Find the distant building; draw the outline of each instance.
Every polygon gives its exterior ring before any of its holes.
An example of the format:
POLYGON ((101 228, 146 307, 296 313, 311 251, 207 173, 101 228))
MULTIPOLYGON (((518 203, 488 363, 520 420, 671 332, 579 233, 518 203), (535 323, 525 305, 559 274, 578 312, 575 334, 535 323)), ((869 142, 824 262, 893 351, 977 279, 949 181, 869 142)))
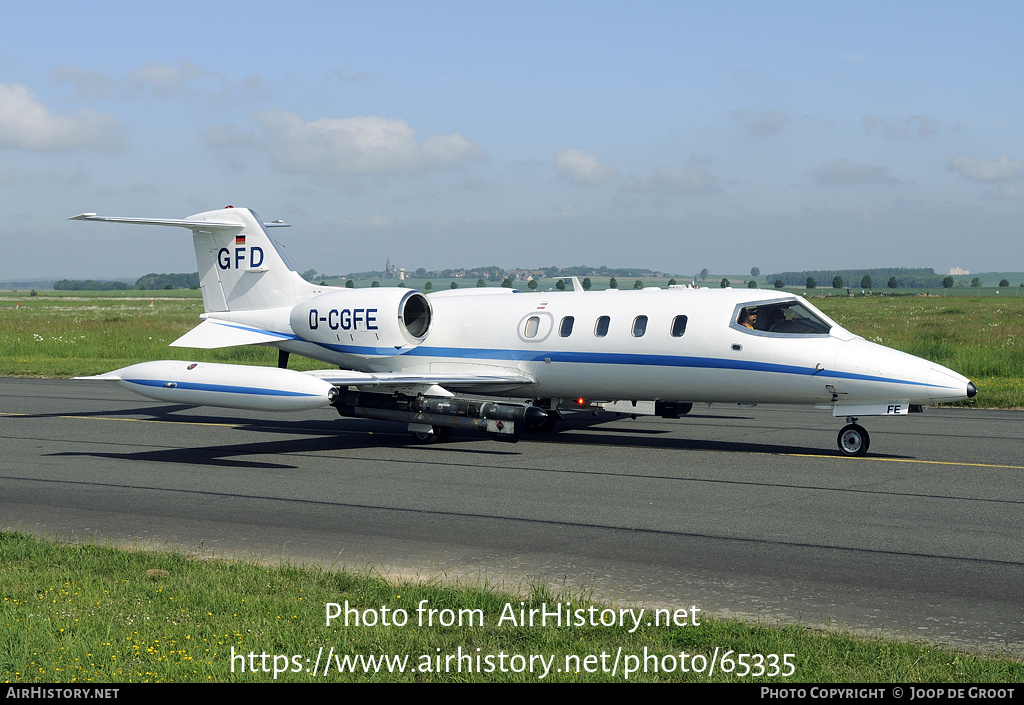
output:
POLYGON ((959 267, 954 267, 949 270, 948 274, 952 276, 956 276, 969 275, 971 271, 963 269, 959 267))
POLYGON ((398 268, 390 263, 390 259, 388 257, 386 264, 384 275, 384 279, 393 279, 398 278, 399 272, 398 268))

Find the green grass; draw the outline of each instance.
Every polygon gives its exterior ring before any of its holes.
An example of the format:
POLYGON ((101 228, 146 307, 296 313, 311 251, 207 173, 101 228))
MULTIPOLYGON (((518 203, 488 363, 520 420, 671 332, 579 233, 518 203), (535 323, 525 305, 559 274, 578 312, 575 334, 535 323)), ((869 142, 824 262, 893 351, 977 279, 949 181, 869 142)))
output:
POLYGON ((454 665, 446 672, 423 672, 424 663, 459 653, 498 657, 542 655, 555 665, 544 680, 551 682, 623 681, 622 660, 616 675, 600 670, 601 654, 610 668, 617 654, 670 656, 669 664, 683 652, 710 659, 714 652, 740 654, 791 654, 792 676, 743 677, 717 669, 715 673, 635 672, 632 681, 917 682, 1024 682, 1024 664, 1014 659, 964 654, 900 641, 887 641, 816 631, 797 626, 774 627, 698 617, 699 626, 642 626, 633 633, 618 626, 526 626, 499 622, 510 606, 515 611, 570 601, 576 609, 594 606, 588 595, 556 595, 541 587, 526 588, 524 595, 481 587, 451 587, 432 582, 390 583, 379 576, 286 566, 268 567, 256 563, 190 559, 178 553, 117 550, 89 544, 67 545, 12 533, 0 533, 0 680, 20 682, 91 682, 222 681, 257 682, 274 680, 272 655, 280 655, 278 681, 508 681, 536 682, 540 673, 501 671, 496 659, 494 672, 459 672, 454 665), (420 671, 366 673, 308 673, 320 652, 322 665, 332 647, 336 656, 405 655, 420 671), (384 606, 392 617, 402 608, 410 616, 405 626, 346 626, 342 617, 326 625, 325 605, 345 604, 380 615, 384 606), (480 610, 473 626, 420 626, 416 609, 423 599, 434 609, 480 610), (565 672, 566 656, 592 657, 598 672, 565 672), (250 672, 248 654, 257 654, 258 673, 250 672))

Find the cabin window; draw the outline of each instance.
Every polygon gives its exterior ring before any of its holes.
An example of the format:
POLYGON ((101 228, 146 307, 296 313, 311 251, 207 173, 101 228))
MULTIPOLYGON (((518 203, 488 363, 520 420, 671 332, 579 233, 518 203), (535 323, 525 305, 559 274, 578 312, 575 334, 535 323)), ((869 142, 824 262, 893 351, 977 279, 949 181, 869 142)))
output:
POLYGON ((674 337, 682 337, 685 333, 687 322, 687 315, 679 315, 672 318, 671 335, 674 337))
POLYGON ((559 337, 569 337, 572 332, 574 321, 574 317, 570 316, 567 316, 562 319, 559 329, 559 337))
POLYGON ((766 333, 792 335, 827 335, 831 329, 831 324, 802 304, 796 301, 786 301, 783 302, 763 304, 741 307, 737 312, 735 321, 737 325, 766 333))
POLYGON ((538 316, 531 316, 526 322, 524 332, 525 338, 532 338, 536 337, 539 329, 540 319, 538 316))
POLYGON ((600 338, 606 336, 608 332, 610 321, 610 316, 602 316, 597 319, 595 330, 595 336, 600 338))
POLYGON ((635 318, 632 329, 632 335, 635 337, 641 337, 645 334, 648 320, 647 316, 642 315, 635 318))

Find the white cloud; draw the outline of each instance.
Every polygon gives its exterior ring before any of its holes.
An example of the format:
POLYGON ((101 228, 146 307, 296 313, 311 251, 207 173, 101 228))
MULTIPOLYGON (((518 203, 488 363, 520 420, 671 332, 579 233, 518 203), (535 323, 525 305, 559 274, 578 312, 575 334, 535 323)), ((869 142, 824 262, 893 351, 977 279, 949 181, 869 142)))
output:
POLYGON ((878 129, 887 139, 905 139, 913 137, 928 137, 937 132, 937 125, 935 121, 923 115, 916 115, 896 120, 891 120, 869 115, 862 119, 866 129, 869 134, 878 129))
POLYGON ((890 175, 887 168, 879 166, 851 162, 843 158, 825 164, 812 172, 813 179, 819 184, 849 186, 897 183, 900 181, 890 175))
POLYGON ((1015 183, 1005 183, 986 195, 994 200, 1003 200, 1024 201, 1024 187, 1015 183))
POLYGON ((769 136, 777 133, 793 121, 791 117, 779 111, 775 110, 757 113, 747 110, 738 110, 733 112, 733 119, 742 126, 745 131, 756 136, 769 136))
POLYGON ((715 193, 719 190, 719 178, 706 169, 698 167, 689 167, 684 169, 673 167, 656 167, 651 172, 631 176, 620 186, 620 191, 627 193, 649 193, 675 195, 715 193))
POLYGON ((484 152, 478 145, 456 133, 441 136, 429 135, 417 144, 414 131, 404 120, 365 116, 342 118, 321 118, 307 123, 291 112, 272 110, 254 116, 270 149, 271 162, 281 171, 314 174, 369 174, 412 173, 454 167, 468 161, 483 158, 484 152))
POLYGON ((71 116, 54 115, 47 106, 39 102, 25 86, 13 83, 0 83, 0 147, 13 147, 35 151, 68 151, 81 148, 117 149, 123 141, 122 129, 112 115, 96 114, 86 108, 71 116))
POLYGON ((575 184, 586 186, 601 186, 613 182, 618 176, 618 171, 613 165, 598 163, 596 155, 588 154, 578 149, 560 150, 554 154, 555 169, 559 176, 566 179, 575 184))
POLYGON ((989 161, 975 158, 965 154, 955 156, 948 164, 946 168, 969 180, 984 183, 1006 182, 1015 180, 1024 173, 1024 162, 1017 160, 1012 160, 1005 155, 1001 155, 997 161, 989 161))
POLYGON ((99 72, 90 72, 69 64, 67 64, 51 72, 52 80, 59 85, 69 83, 74 87, 75 99, 85 101, 103 99, 107 99, 113 96, 114 91, 112 83, 107 76, 99 72))
POLYGON ((148 64, 134 71, 126 77, 125 84, 130 95, 146 93, 150 93, 157 98, 163 100, 169 99, 185 92, 187 82, 193 79, 202 77, 206 75, 206 71, 189 61, 182 61, 181 66, 177 68, 158 62, 148 64))

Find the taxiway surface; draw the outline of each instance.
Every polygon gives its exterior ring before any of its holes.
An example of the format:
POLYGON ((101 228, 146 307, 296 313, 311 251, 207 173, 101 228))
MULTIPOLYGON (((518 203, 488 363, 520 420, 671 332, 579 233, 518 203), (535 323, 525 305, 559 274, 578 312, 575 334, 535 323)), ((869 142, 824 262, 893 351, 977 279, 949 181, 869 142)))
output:
POLYGON ((593 590, 601 598, 661 607, 698 607, 707 612, 764 621, 839 625, 873 634, 897 635, 1024 657, 1024 412, 941 409, 898 419, 863 419, 873 441, 867 458, 840 458, 834 440, 842 420, 814 410, 767 407, 698 406, 683 420, 622 419, 599 423, 589 415, 565 422, 561 432, 508 445, 473 435, 457 435, 447 445, 417 446, 397 425, 337 418, 330 409, 296 416, 185 408, 143 400, 113 384, 52 380, 0 380, 0 526, 26 532, 199 550, 224 555, 374 569, 395 577, 445 577, 521 586, 535 580, 593 590))

